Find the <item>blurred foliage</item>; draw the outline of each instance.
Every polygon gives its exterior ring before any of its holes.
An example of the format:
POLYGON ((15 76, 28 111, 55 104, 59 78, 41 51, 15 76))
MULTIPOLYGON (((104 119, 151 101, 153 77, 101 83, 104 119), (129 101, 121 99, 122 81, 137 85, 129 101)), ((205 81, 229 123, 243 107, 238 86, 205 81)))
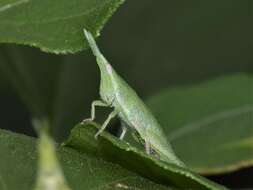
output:
MULTIPOLYGON (((108 190, 121 189, 126 187, 131 189, 144 189, 151 190, 155 189, 164 190, 176 190, 176 189, 157 184, 134 173, 127 170, 116 164, 111 163, 84 153, 79 153, 73 149, 57 145, 56 152, 69 185, 73 189, 77 190, 82 189, 92 190, 93 189, 103 189, 108 190)), ((14 133, 0 129, 0 148, 1 152, 0 167, 0 189, 7 190, 30 190, 34 186, 36 174, 36 168, 37 154, 36 145, 37 141, 33 138, 19 134, 14 133)))
MULTIPOLYGON (((231 80, 228 85, 221 86, 217 89, 221 93, 213 94, 207 90, 202 97, 202 91, 196 91, 200 83, 217 77, 240 72, 249 74, 253 72, 252 59, 252 43, 251 24, 250 0, 241 1, 235 0, 224 0, 204 1, 198 0, 162 1, 156 2, 149 0, 140 0, 138 1, 127 1, 116 13, 103 30, 103 34, 98 41, 104 54, 123 78, 133 87, 142 98, 155 96, 155 98, 164 96, 162 101, 151 105, 155 113, 161 115, 159 119, 163 125, 174 124, 171 128, 183 126, 194 119, 200 119, 209 114, 215 114, 212 110, 222 111, 221 107, 225 104, 226 109, 230 105, 230 101, 239 102, 245 96, 240 94, 245 82, 231 80), (179 91, 171 95, 171 89, 192 85, 190 91, 186 88, 180 93, 189 93, 190 95, 182 100, 177 100, 179 91), (169 98, 174 98, 173 107, 180 117, 177 121, 166 118, 169 114, 173 115, 169 104, 165 103, 167 99, 167 94, 169 98), (174 106, 183 101, 193 104, 194 112, 189 105, 185 108, 174 106), (197 97, 192 96, 191 89, 195 93, 199 93, 197 97), (215 103, 208 102, 215 96, 215 103), (201 100, 201 104, 193 103, 201 100), (234 88, 235 83, 239 89, 234 88), (196 118, 199 113, 203 114, 196 118)), ((63 140, 74 124, 89 116, 91 101, 98 98, 99 72, 94 59, 89 51, 84 52, 73 55, 59 55, 47 54, 30 47, 2 44, 0 48, 0 91, 2 124, 0 128, 6 128, 28 133, 28 109, 31 116, 37 118, 46 117, 49 122, 54 136, 59 140, 63 140), (21 99, 26 106, 24 109, 21 99), (14 89, 18 96, 14 95, 14 89)), ((230 134, 231 128, 225 125, 223 133, 218 129, 220 125, 214 126, 212 133, 230 134)), ((229 121, 238 127, 234 129, 234 135, 244 136, 243 132, 239 130, 237 122, 229 121)), ((210 140, 212 136, 197 141, 203 144, 203 140, 210 140)), ((249 120, 245 116, 244 123, 247 128, 249 120)), ((4 32, 9 35, 14 31, 8 30, 4 32)), ((247 150, 243 158, 244 159, 249 155, 247 150)), ((189 151, 199 150, 195 146, 189 151)), ((213 82, 207 83, 212 88, 213 82)), ((208 133, 205 131, 198 131, 198 133, 208 133)), ((193 142, 190 137, 187 142, 193 142)), ((183 157, 184 152, 178 152, 183 157)), ((186 151, 185 154, 192 153, 186 151)))
POLYGON ((250 0, 243 1, 231 0, 215 0, 206 2, 200 0, 160 1, 157 4, 150 0, 143 1, 127 1, 115 15, 104 29, 101 43, 106 56, 111 62, 119 73, 123 75, 142 95, 152 94, 158 91, 162 88, 166 88, 173 85, 195 83, 225 74, 239 72, 253 72, 252 59, 252 34, 250 28, 251 24, 250 0))
POLYGON ((205 174, 214 174, 232 171, 242 167, 253 166, 253 127, 252 123, 253 109, 253 90, 252 86, 253 82, 253 78, 249 76, 241 74, 224 77, 197 85, 190 87, 184 87, 165 90, 153 96, 147 101, 149 106, 160 122, 164 129, 169 141, 171 142, 178 156, 191 168, 197 172, 205 174))
POLYGON ((57 157, 55 144, 53 140, 49 135, 47 131, 48 127, 48 125, 46 121, 39 121, 34 120, 33 122, 35 126, 39 126, 37 128, 39 135, 38 144, 37 142, 38 158, 37 175, 36 182, 34 188, 34 190, 71 190, 69 187, 65 178, 58 159, 57 157), (38 128, 42 126, 44 127, 40 128, 38 128))
POLYGON ((56 137, 60 137, 67 126, 70 126, 84 118, 85 114, 89 112, 87 108, 94 97, 98 97, 98 86, 99 78, 94 76, 92 71, 96 72, 96 64, 88 64, 92 67, 86 67, 87 62, 91 62, 90 56, 83 53, 79 55, 59 56, 43 53, 38 50, 26 47, 16 47, 8 45, 2 47, 1 53, 3 53, 6 59, 0 63, 2 70, 27 106, 33 117, 40 118, 48 118, 51 127, 54 126, 53 132, 56 137), (94 80, 93 86, 85 81, 93 80, 92 76, 94 80), (10 55, 15 55, 14 57, 10 55))

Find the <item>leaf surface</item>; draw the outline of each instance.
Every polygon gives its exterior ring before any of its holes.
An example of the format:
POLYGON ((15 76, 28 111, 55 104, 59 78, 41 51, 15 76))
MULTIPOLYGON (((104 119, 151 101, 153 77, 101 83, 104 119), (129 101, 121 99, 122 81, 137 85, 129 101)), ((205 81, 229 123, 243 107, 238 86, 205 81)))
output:
POLYGON ((253 127, 252 123, 253 113, 253 80, 251 76, 240 74, 217 79, 194 86, 190 87, 184 87, 166 90, 152 97, 147 101, 149 106, 164 128, 177 153, 182 160, 195 171, 206 174, 221 173, 236 170, 240 168, 253 165, 253 127))
POLYGON ((124 0, 53 0, 55 1, 47 0, 4 0, 0 2, 0 42, 16 43, 21 44, 25 44, 38 47, 44 51, 56 53, 73 53, 81 50, 86 47, 83 36, 82 31, 83 28, 88 28, 96 36, 98 36, 100 31, 108 19, 123 1, 124 0))
POLYGON ((225 190, 226 188, 196 174, 185 168, 178 167, 178 166, 161 161, 149 156, 142 150, 136 148, 132 146, 128 143, 124 141, 122 141, 106 132, 102 133, 98 138, 98 140, 95 140, 94 136, 100 126, 92 122, 93 123, 87 123, 78 125, 73 129, 69 138, 64 144, 66 146, 71 147, 81 152, 85 152, 91 155, 104 158, 105 159, 112 162, 117 163, 128 169, 136 172, 152 180, 165 185, 172 185, 176 187, 185 189, 218 190, 225 190))
MULTIPOLYGON (((62 166, 64 174, 69 185, 74 190, 84 189, 91 190, 101 189, 110 190, 134 189, 147 190, 157 189, 166 190, 176 190, 176 188, 172 188, 157 184, 127 170, 118 165, 107 162, 100 158, 96 158, 86 154, 78 152, 70 148, 58 146, 57 150, 57 154, 62 166)), ((0 152, 1 156, 0 163, 0 190, 31 190, 35 182, 37 163, 37 153, 36 146, 37 140, 29 137, 4 130, 0 130, 0 152)))

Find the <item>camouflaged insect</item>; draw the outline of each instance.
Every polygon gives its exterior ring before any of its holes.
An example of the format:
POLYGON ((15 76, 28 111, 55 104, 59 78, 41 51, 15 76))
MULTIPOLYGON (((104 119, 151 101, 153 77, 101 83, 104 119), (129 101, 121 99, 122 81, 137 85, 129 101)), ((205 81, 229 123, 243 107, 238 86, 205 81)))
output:
POLYGON ((150 155, 153 151, 161 160, 179 165, 180 167, 185 165, 178 159, 173 150, 171 146, 167 140, 162 129, 157 121, 153 115, 144 103, 138 96, 134 90, 120 77, 108 62, 105 57, 101 54, 91 33, 84 29, 84 33, 89 44, 96 58, 97 63, 100 69, 101 74, 100 89, 100 95, 102 100, 96 100, 92 102, 91 118, 87 120, 94 120, 95 116, 95 106, 107 106, 115 108, 109 115, 98 132, 96 133, 95 138, 104 130, 110 121, 113 117, 118 116, 124 125, 119 139, 123 139, 128 127, 129 127, 137 131, 137 132, 144 142, 146 151, 150 155))

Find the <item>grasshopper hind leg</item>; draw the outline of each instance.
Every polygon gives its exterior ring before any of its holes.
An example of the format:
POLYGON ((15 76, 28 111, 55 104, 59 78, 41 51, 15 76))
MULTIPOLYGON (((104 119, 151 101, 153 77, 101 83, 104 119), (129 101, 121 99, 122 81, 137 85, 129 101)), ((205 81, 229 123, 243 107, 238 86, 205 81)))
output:
POLYGON ((127 131, 128 127, 126 123, 121 121, 121 126, 122 130, 119 136, 119 139, 122 140, 123 140, 124 137, 127 131))
POLYGON ((145 149, 147 154, 152 156, 159 160, 160 160, 160 157, 157 153, 152 147, 149 141, 145 139, 145 149))
POLYGON ((112 118, 113 119, 118 113, 118 111, 117 110, 113 110, 109 115, 105 121, 102 126, 99 130, 95 135, 95 139, 97 139, 97 138, 105 129, 108 125, 112 118))
POLYGON ((147 154, 150 155, 151 155, 152 149, 151 151, 151 146, 150 142, 146 139, 145 140, 145 149, 147 154))
POLYGON ((160 156, 159 155, 152 147, 152 146, 148 140, 146 139, 141 138, 137 131, 134 131, 132 134, 133 138, 138 142, 143 145, 144 145, 145 149, 145 152, 149 155, 154 157, 159 160, 160 160, 160 156))

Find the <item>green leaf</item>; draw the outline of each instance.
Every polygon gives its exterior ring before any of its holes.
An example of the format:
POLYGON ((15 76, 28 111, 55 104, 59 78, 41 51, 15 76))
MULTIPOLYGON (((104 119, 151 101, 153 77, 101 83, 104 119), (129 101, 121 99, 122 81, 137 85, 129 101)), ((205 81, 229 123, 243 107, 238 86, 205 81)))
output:
POLYGON ((101 29, 109 18, 124 0, 70 0, 53 0, 55 1, 47 0, 40 1, 38 0, 4 0, 0 2, 0 42, 16 43, 21 44, 25 44, 38 47, 44 51, 56 53, 73 53, 83 49, 87 46, 84 41, 82 29, 85 28, 89 29, 96 36, 98 36, 101 29))
MULTIPOLYGON (((64 174, 65 175, 70 187, 74 190, 85 189, 89 190, 100 189, 110 190, 115 189, 144 189, 151 190, 155 189, 164 190, 176 190, 176 188, 172 188, 157 184, 127 170, 118 165, 107 162, 101 159, 83 153, 79 153, 71 148, 57 146, 57 154, 62 166, 64 174)), ((12 133, 5 130, 0 130, 0 152, 1 156, 0 163, 0 190, 31 190, 35 182, 37 163, 36 139, 19 134, 12 133)))
POLYGON ((227 172, 239 169, 239 168, 253 165, 253 127, 252 123, 253 109, 253 92, 252 90, 253 78, 249 76, 241 74, 217 79, 190 87, 184 87, 166 90, 152 97, 148 100, 148 104, 164 128, 177 153, 182 160, 195 171, 201 173, 210 174, 227 172))
POLYGON ((95 139, 94 136, 100 126, 92 122, 93 123, 87 123, 83 125, 78 125, 73 129, 69 138, 63 145, 74 148, 79 151, 89 153, 90 155, 102 157, 107 160, 122 165, 122 166, 138 173, 152 180, 165 185, 172 185, 180 188, 191 189, 225 190, 226 188, 208 180, 196 174, 185 168, 178 167, 178 166, 161 161, 149 156, 142 150, 136 148, 132 146, 128 143, 124 141, 122 141, 106 132, 102 133, 98 138, 98 140, 95 139))

